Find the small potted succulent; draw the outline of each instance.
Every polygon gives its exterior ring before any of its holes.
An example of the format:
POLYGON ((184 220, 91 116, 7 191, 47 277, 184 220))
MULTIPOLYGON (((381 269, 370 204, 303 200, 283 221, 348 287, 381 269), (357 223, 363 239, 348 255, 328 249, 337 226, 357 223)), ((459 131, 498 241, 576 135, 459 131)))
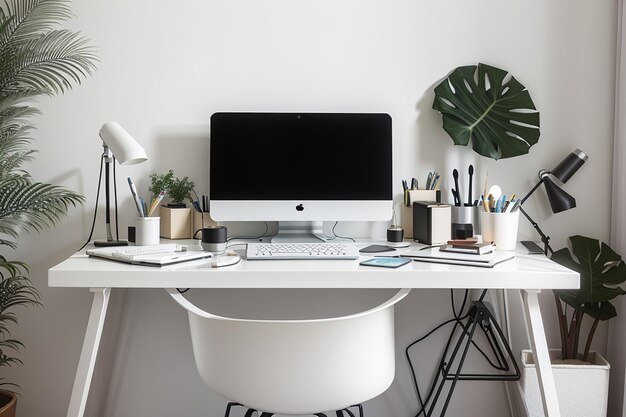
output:
POLYGON ((150 175, 151 184, 148 190, 153 194, 155 198, 162 192, 166 193, 170 201, 167 205, 160 207, 160 224, 161 236, 170 239, 185 239, 191 237, 192 230, 192 210, 186 206, 185 199, 193 201, 192 193, 195 184, 186 176, 181 179, 174 176, 173 170, 169 170, 167 173, 159 175, 155 174, 150 175))

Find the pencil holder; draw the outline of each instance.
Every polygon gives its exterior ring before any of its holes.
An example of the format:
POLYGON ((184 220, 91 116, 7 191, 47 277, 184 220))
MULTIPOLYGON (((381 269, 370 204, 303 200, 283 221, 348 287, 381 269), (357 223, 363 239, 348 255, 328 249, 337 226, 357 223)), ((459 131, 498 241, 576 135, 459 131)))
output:
POLYGON ((495 213, 480 211, 480 219, 483 242, 494 242, 497 250, 512 250, 516 248, 517 240, 519 217, 519 209, 513 212, 495 213))
POLYGON ((451 232, 453 239, 464 239, 472 237, 477 234, 480 234, 480 229, 479 206, 451 206, 452 229, 451 232))
POLYGON ((140 246, 143 245, 158 245, 160 242, 160 217, 137 217, 135 225, 135 244, 140 246))

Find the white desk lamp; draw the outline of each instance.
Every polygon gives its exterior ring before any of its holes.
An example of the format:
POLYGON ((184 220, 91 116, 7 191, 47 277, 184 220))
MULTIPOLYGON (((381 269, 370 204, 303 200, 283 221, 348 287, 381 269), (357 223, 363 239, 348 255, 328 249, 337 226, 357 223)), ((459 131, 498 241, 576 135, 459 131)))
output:
POLYGON ((110 166, 116 160, 122 165, 129 165, 143 162, 148 159, 144 149, 133 137, 116 122, 106 122, 100 130, 99 134, 103 142, 104 151, 102 157, 105 163, 105 177, 106 225, 107 241, 95 241, 94 246, 122 246, 128 243, 119 239, 117 227, 117 196, 115 182, 115 167, 113 164, 113 178, 115 193, 116 240, 113 239, 111 230, 110 219, 110 166))

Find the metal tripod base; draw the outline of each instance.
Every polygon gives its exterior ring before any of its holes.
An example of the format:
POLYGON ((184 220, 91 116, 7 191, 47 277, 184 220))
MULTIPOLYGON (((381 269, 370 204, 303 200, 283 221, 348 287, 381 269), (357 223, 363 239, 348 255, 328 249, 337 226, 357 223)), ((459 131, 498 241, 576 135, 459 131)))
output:
POLYGON ((425 417, 431 417, 446 383, 450 382, 450 387, 445 398, 440 416, 444 417, 448 407, 457 382, 462 381, 515 381, 520 379, 520 371, 511 349, 502 330, 486 305, 481 301, 476 301, 470 308, 465 322, 460 320, 456 321, 448 339, 440 364, 439 370, 431 386, 428 397, 435 393, 429 408, 423 410, 425 417), (482 331, 493 355, 492 359, 483 352, 479 350, 491 366, 497 369, 499 373, 485 374, 461 373, 468 352, 471 345, 478 347, 473 339, 478 328, 482 331), (451 347, 457 329, 462 330, 447 362, 446 358, 451 347), (513 363, 514 373, 502 373, 512 371, 508 359, 513 363))

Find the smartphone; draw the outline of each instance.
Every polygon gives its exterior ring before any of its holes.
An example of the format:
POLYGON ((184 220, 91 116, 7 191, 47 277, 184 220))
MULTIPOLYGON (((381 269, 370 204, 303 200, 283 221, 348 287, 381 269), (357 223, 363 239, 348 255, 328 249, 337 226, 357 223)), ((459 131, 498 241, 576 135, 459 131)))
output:
POLYGON ((401 266, 411 262, 411 259, 406 258, 390 257, 378 257, 370 259, 360 262, 360 265, 369 266, 381 267, 392 268, 397 268, 401 266))

